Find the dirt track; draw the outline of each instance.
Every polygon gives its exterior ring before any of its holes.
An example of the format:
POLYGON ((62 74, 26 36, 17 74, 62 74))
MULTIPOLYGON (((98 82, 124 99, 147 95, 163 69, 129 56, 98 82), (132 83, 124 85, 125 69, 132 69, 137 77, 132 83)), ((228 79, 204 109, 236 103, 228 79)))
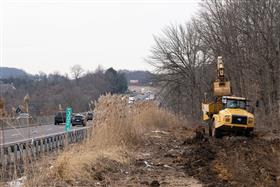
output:
POLYGON ((134 150, 137 158, 130 166, 122 166, 114 171, 103 170, 99 175, 100 182, 95 183, 98 185, 127 186, 221 186, 277 186, 277 179, 279 183, 280 170, 279 158, 280 152, 280 143, 279 139, 270 140, 260 137, 249 138, 241 137, 225 137, 222 139, 214 139, 201 136, 195 136, 192 130, 185 128, 176 128, 164 131, 156 131, 146 134, 146 141, 144 146, 140 146, 134 150))

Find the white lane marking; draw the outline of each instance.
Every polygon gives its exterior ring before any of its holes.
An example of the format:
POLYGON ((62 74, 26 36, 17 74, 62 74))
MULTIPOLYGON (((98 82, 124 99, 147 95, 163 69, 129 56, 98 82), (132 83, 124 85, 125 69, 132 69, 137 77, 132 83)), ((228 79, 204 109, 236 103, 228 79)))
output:
POLYGON ((10 136, 22 136, 19 134, 13 134, 10 136))
MULTIPOLYGON (((0 144, 0 148, 2 146, 6 146, 15 144, 21 142, 31 141, 32 140, 31 138, 25 139, 27 138, 17 141, 11 142, 10 142, 2 144, 0 144)), ((41 139, 47 137, 58 135, 65 134, 65 132, 58 132, 60 133, 55 133, 47 135, 42 136, 38 136, 32 138, 34 139, 41 139)), ((73 132, 83 129, 88 129, 93 127, 82 127, 78 129, 74 129, 69 132, 73 132)))
POLYGON ((50 128, 46 130, 48 130, 49 131, 53 129, 51 128, 50 128))

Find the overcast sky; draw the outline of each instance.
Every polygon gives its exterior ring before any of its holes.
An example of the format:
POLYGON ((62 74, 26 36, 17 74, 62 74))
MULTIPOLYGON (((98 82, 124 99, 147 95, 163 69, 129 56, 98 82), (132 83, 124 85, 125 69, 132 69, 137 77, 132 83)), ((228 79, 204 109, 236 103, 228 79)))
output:
POLYGON ((85 70, 93 71, 100 64, 105 68, 114 67, 115 69, 144 70, 153 70, 143 59, 149 55, 149 51, 153 44, 153 35, 159 34, 164 27, 173 24, 186 22, 197 12, 199 0, 108 0, 1 0, 1 66, 21 68, 32 74, 42 71, 48 73, 58 71, 63 74, 70 72, 70 67, 76 64, 80 64, 85 70))

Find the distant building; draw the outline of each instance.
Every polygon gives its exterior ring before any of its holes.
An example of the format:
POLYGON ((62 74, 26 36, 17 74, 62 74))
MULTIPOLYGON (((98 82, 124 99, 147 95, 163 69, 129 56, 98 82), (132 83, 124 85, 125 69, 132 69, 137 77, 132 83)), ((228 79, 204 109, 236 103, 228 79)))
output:
POLYGON ((139 80, 131 80, 130 79, 129 84, 134 85, 135 85, 139 84, 139 80))

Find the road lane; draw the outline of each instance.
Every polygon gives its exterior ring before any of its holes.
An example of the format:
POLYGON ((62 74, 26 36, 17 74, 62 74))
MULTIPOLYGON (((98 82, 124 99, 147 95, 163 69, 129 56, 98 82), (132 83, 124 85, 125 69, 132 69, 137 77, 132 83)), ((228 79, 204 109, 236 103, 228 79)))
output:
MULTIPOLYGON (((51 125, 34 126, 36 127, 9 129, 3 130, 0 144, 4 144, 12 142, 20 141, 26 139, 34 138, 56 133, 60 133, 64 132, 65 128, 65 125, 59 125, 49 124, 51 125), (4 142, 3 140, 4 138, 4 142)), ((75 126, 71 128, 74 129, 78 129, 82 127, 83 126, 75 126)), ((87 124, 88 125, 92 125, 92 121, 88 121, 87 124)))

